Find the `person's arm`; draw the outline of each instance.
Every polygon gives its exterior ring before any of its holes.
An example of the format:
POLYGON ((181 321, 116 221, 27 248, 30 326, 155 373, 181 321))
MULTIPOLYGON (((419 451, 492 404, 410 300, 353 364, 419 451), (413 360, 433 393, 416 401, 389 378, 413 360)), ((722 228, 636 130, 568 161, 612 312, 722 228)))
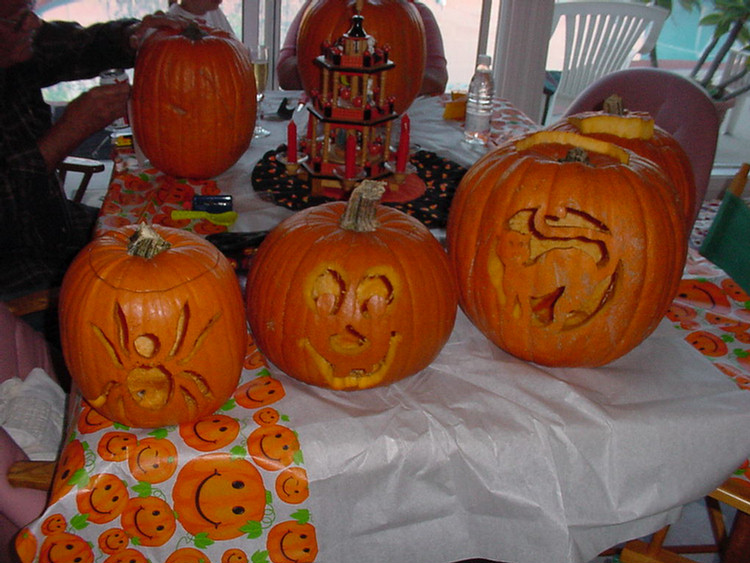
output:
POLYGON ((422 85, 419 95, 438 95, 444 93, 448 78, 447 66, 441 32, 434 16, 428 7, 420 2, 414 2, 415 6, 421 15, 425 31, 426 43, 426 59, 425 72, 422 85))
POLYGON ((297 60, 296 45, 299 29, 303 15, 308 3, 304 3, 299 10, 289 27, 282 47, 279 53, 276 69, 280 88, 287 90, 300 90, 303 88, 298 69, 297 60))

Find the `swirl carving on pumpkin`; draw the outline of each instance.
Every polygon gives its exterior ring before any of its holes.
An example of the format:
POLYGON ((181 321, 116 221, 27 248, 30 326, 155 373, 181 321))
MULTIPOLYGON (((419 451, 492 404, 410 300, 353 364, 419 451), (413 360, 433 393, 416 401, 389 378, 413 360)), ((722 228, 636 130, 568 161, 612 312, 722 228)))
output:
POLYGON ((347 283, 346 276, 330 266, 318 275, 312 285, 309 304, 316 314, 317 328, 316 333, 300 339, 299 345, 307 353, 329 385, 335 389, 372 387, 381 382, 394 360, 401 337, 396 330, 383 330, 383 320, 396 297, 393 283, 385 273, 368 273, 355 283, 347 283))
POLYGON ((197 410, 196 392, 204 397, 211 398, 213 393, 206 379, 200 374, 184 367, 195 357, 212 328, 221 316, 221 310, 209 319, 193 342, 187 342, 187 334, 190 322, 190 306, 185 302, 176 323, 174 341, 169 348, 165 347, 160 336, 152 333, 142 333, 131 338, 126 316, 121 305, 117 302, 115 313, 117 332, 114 338, 92 322, 91 328, 97 339, 105 349, 115 367, 127 372, 124 380, 110 379, 96 398, 89 401, 96 409, 112 399, 121 402, 126 394, 141 408, 157 411, 164 408, 173 399, 176 389, 180 392, 182 399, 190 409, 197 410))
POLYGON ((500 305, 512 308, 514 318, 530 318, 533 324, 554 330, 566 330, 580 326, 594 316, 612 296, 615 290, 620 262, 610 257, 607 242, 612 237, 608 227, 584 212, 568 208, 564 217, 540 214, 538 209, 523 209, 513 214, 497 237, 496 252, 490 254, 488 265, 500 305))

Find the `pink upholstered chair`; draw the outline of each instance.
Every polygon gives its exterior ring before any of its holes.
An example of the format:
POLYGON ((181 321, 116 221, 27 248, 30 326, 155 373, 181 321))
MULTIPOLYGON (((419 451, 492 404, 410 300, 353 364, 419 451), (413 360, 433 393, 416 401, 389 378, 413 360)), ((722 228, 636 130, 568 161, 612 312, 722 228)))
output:
MULTIPOLYGON (((46 500, 47 492, 23 488, 14 488, 8 483, 7 476, 10 466, 17 461, 29 459, 3 428, 0 428, 0 562, 4 563, 16 560, 10 557, 12 538, 20 528, 38 516, 43 510, 46 500)), ((54 378, 53 363, 46 343, 43 337, 24 322, 18 319, 4 304, 0 302, 0 382, 13 377, 25 379, 32 369, 38 367, 43 369, 54 378)))
POLYGON ((689 79, 673 72, 649 67, 645 68, 630 68, 608 74, 586 88, 565 111, 564 116, 601 108, 603 100, 613 93, 621 96, 627 109, 649 112, 654 118, 655 123, 673 135, 683 147, 692 162, 696 186, 696 215, 706 194, 712 170, 718 138, 720 123, 715 106, 705 91, 689 79))

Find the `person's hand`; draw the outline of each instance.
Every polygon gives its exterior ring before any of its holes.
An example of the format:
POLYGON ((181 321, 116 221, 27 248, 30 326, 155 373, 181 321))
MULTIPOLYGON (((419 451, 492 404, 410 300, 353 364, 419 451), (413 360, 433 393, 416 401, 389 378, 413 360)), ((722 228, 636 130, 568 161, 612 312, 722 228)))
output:
POLYGON ((84 139, 107 126, 118 118, 126 116, 131 87, 128 83, 119 83, 93 87, 76 98, 69 103, 58 123, 84 135, 84 139))
POLYGON ((49 170, 53 170, 64 158, 91 135, 106 127, 116 119, 127 115, 127 106, 130 93, 130 85, 126 83, 96 86, 77 97, 68 104, 59 120, 39 139, 38 146, 49 170))
POLYGON ((131 47, 135 50, 139 48, 143 41, 151 31, 160 28, 166 27, 178 30, 185 29, 189 24, 191 20, 177 16, 167 14, 161 11, 157 11, 152 14, 147 15, 138 23, 134 25, 129 39, 131 47))

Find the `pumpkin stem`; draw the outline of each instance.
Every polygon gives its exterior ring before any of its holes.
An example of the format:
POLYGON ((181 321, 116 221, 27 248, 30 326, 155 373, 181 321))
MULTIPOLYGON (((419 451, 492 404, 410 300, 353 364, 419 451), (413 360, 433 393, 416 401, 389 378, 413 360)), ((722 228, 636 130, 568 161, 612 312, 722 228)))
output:
POLYGON ((192 41, 199 41, 204 38, 208 34, 203 30, 200 27, 195 21, 191 21, 185 28, 182 32, 183 36, 192 41))
POLYGON ((151 259, 160 253, 170 248, 171 244, 162 237, 149 225, 145 223, 141 223, 136 231, 130 238, 127 250, 128 255, 151 259))
POLYGON ((353 190, 351 194, 345 210, 341 218, 340 225, 343 229, 359 232, 372 232, 377 230, 378 224, 376 216, 377 206, 385 190, 385 182, 372 180, 367 179, 363 181, 353 190))
POLYGON ((621 116, 625 115, 625 111, 623 99, 617 94, 612 94, 604 100, 603 105, 603 112, 609 114, 614 115, 621 116))

